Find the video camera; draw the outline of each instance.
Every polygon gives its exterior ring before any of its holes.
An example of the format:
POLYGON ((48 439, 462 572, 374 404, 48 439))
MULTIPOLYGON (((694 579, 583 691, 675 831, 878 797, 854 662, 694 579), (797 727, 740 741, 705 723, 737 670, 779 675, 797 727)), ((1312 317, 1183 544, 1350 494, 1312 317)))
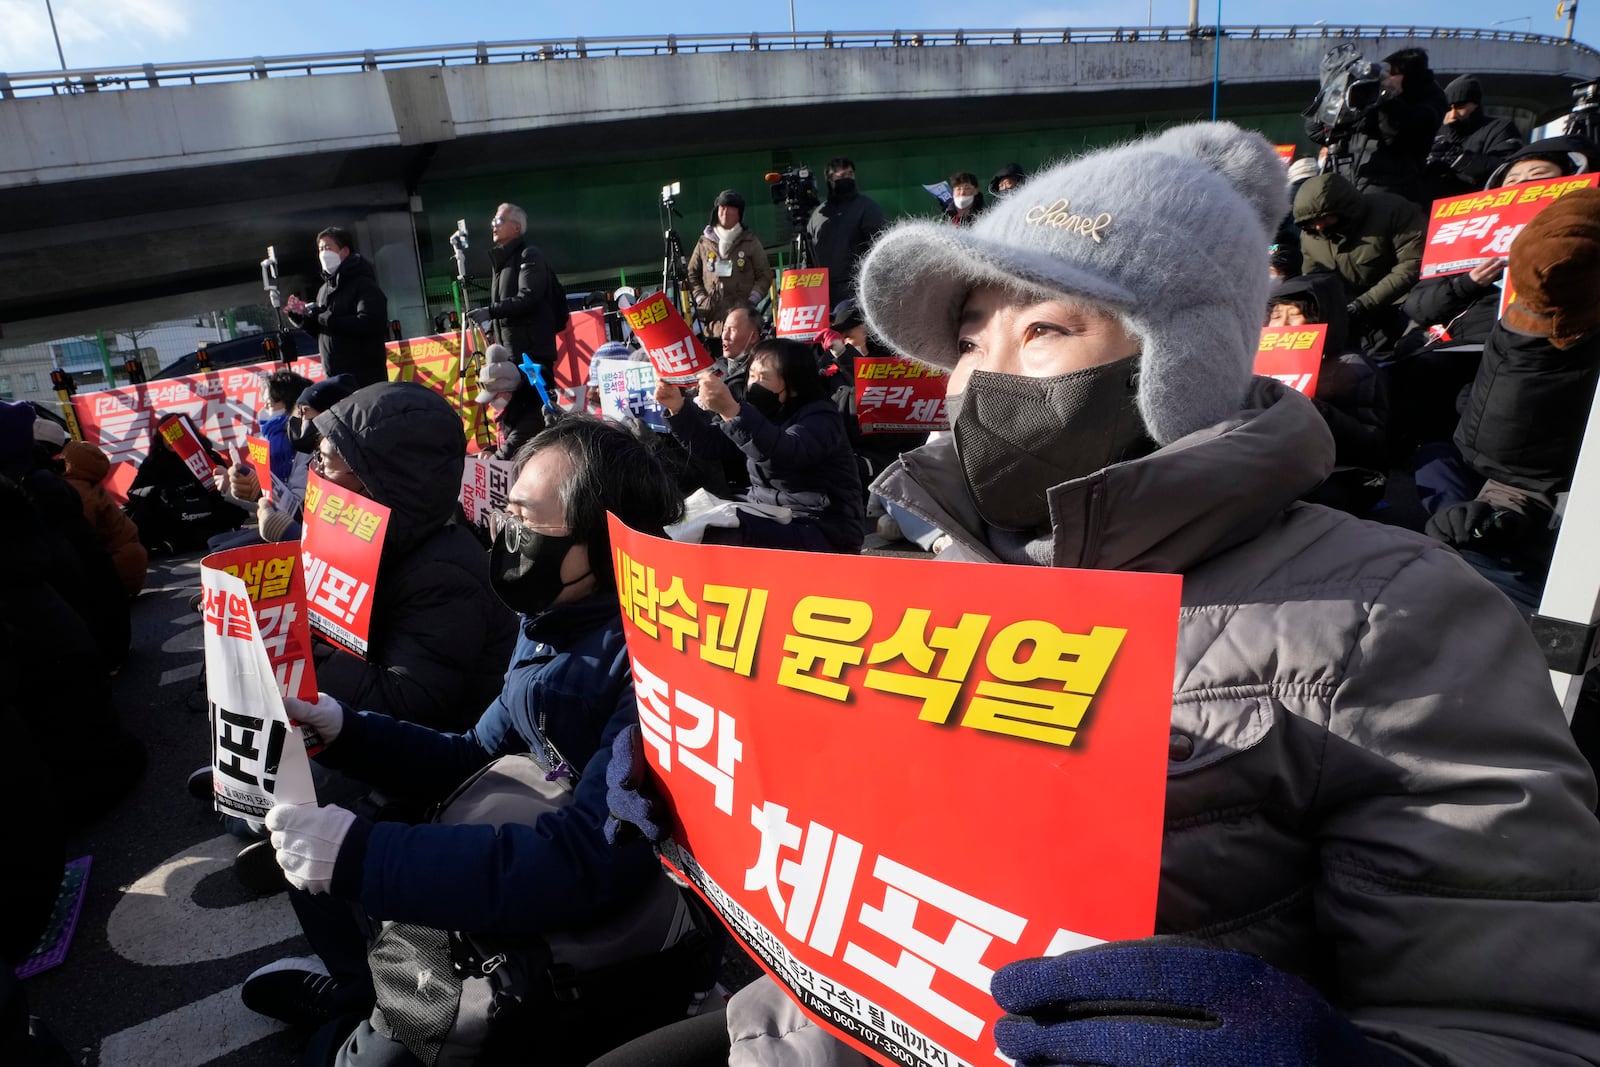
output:
POLYGON ((1577 84, 1572 90, 1573 102, 1565 127, 1565 133, 1569 136, 1583 136, 1593 141, 1600 133, 1600 79, 1577 84))
POLYGON ((807 165, 785 167, 782 171, 765 173, 765 181, 771 185, 772 202, 776 205, 782 205, 793 227, 798 229, 804 227, 812 212, 820 203, 816 183, 812 172, 807 165))
POLYGON ((1330 145, 1346 140, 1358 130, 1365 114, 1381 98, 1386 67, 1380 63, 1367 63, 1354 45, 1342 44, 1331 50, 1321 61, 1321 85, 1317 96, 1305 114, 1320 125, 1321 133, 1313 138, 1323 144, 1330 145))

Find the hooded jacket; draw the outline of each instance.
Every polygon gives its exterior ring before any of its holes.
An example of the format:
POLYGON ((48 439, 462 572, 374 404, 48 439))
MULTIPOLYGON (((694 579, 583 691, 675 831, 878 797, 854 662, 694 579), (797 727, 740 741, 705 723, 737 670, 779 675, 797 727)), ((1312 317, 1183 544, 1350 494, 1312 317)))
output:
POLYGON ((315 303, 304 315, 289 314, 290 320, 317 338, 325 378, 347 373, 354 376, 358 385, 370 385, 387 380, 387 359, 385 345, 389 321, 386 296, 379 286, 372 265, 361 254, 351 253, 333 274, 326 276, 315 303))
POLYGON ((1272 293, 1271 302, 1310 300, 1317 320, 1328 326, 1314 400, 1335 440, 1335 462, 1337 467, 1382 470, 1386 467, 1387 392, 1381 373, 1361 352, 1350 350, 1348 341, 1349 325, 1339 278, 1324 271, 1282 281, 1272 293))
POLYGON ((838 551, 858 552, 864 540, 865 511, 860 475, 840 414, 830 399, 820 398, 801 405, 793 412, 781 412, 777 423, 768 419, 744 400, 736 416, 713 425, 712 416, 693 402, 685 402, 677 414, 667 416, 673 434, 684 442, 693 458, 720 461, 724 456, 743 454, 752 486, 743 496, 754 502, 791 508, 795 521, 812 522, 838 551))
POLYGON ((320 688, 352 706, 443 729, 462 729, 475 720, 497 693, 515 637, 515 615, 496 597, 488 578, 488 555, 461 519, 458 502, 466 448, 459 419, 441 397, 422 385, 399 382, 365 387, 316 417, 315 428, 334 446, 366 488, 366 495, 391 510, 375 589, 367 661, 334 649, 315 665, 320 688))
POLYGON ((713 227, 708 225, 697 242, 687 267, 688 281, 699 317, 713 337, 720 337, 724 318, 735 308, 752 306, 765 296, 775 277, 760 239, 743 223, 726 256, 721 255, 719 239, 713 227), (722 275, 720 269, 727 269, 730 273, 722 275))
MULTIPOLYGON (((1545 660, 1517 610, 1451 551, 1418 535, 1294 500, 1327 477, 1333 443, 1309 404, 1277 382, 1256 378, 1241 414, 1144 456, 1050 490, 1052 565, 1183 574, 1156 930, 1254 954, 1312 983, 1371 1038, 1435 1067, 1571 1065, 1600 1062, 1600 1005, 1592 995, 1593 946, 1600 943, 1600 826, 1593 813, 1597 790, 1550 688, 1545 660)), ((906 455, 872 489, 950 534, 954 543, 940 558, 995 561, 947 439, 906 455)))
POLYGON ((1514 333, 1497 324, 1489 335, 1454 440, 1464 459, 1482 476, 1534 493, 1553 494, 1570 488, 1600 370, 1600 334, 1594 334, 1568 349, 1559 349, 1547 339, 1514 333))
POLYGON ((1309 179, 1296 195, 1293 208, 1294 223, 1301 227, 1302 273, 1331 270, 1344 279, 1347 300, 1359 317, 1400 303, 1420 277, 1426 220, 1418 206, 1400 197, 1381 192, 1362 194, 1340 174, 1321 174, 1309 179), (1342 221, 1337 235, 1323 237, 1304 229, 1306 223, 1324 214, 1338 215, 1342 221))
POLYGON ((63 477, 77 491, 83 502, 84 515, 104 546, 126 593, 135 597, 142 589, 147 575, 148 552, 141 542, 138 527, 118 506, 101 484, 110 472, 109 459, 98 447, 83 441, 68 441, 62 452, 66 467, 63 477))

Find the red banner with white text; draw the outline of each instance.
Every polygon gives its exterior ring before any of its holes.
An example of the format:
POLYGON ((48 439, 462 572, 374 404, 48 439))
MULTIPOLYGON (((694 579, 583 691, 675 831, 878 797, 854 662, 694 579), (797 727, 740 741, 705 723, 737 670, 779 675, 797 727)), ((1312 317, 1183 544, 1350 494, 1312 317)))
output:
POLYGON ((674 833, 662 853, 719 913, 730 930, 811 1016, 886 1064, 993 1064, 991 974, 1006 962, 1152 933, 1158 880, 1180 580, 1179 576, 840 556, 818 569, 815 555, 675 543, 635 533, 611 520, 614 560, 647 759, 675 812, 674 833))

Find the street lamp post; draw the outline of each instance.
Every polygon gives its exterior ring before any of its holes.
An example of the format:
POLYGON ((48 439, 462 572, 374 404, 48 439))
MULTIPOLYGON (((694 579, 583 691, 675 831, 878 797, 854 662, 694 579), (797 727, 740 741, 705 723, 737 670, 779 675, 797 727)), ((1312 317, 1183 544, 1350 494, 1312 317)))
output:
POLYGON ((52 33, 58 53, 58 57, 63 71, 68 69, 64 56, 54 15, 51 0, 44 0, 51 27, 52 33))

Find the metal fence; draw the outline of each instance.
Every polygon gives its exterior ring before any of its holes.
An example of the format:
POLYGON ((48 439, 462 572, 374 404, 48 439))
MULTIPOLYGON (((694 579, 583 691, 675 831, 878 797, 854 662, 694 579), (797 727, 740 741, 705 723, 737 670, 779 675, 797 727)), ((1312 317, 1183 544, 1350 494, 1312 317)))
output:
MULTIPOLYGON (((1053 29, 833 31, 578 38, 472 43, 302 55, 0 74, 0 99, 154 87, 399 68, 754 51, 805 51, 822 49, 1106 44, 1144 42, 1187 42, 1216 35, 1214 27, 1059 28, 1053 29)), ((1600 51, 1564 38, 1509 30, 1360 25, 1352 26, 1250 26, 1221 28, 1223 37, 1236 40, 1364 39, 1489 41, 1565 48, 1600 57, 1600 51)))

